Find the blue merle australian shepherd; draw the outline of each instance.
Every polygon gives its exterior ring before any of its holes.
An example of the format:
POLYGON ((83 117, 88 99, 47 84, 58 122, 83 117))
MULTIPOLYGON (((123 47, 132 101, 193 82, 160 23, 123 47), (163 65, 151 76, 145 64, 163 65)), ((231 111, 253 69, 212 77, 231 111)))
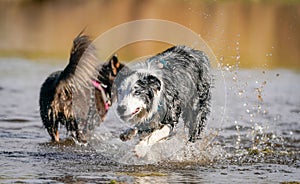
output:
POLYGON ((88 36, 80 34, 74 39, 68 66, 66 66, 64 70, 55 72, 49 75, 48 77, 42 85, 40 92, 40 97, 39 101, 41 118, 44 125, 53 141, 59 141, 59 125, 65 125, 68 133, 78 142, 86 142, 93 129, 102 122, 107 112, 111 96, 111 89, 114 79, 119 71, 123 66, 118 60, 116 56, 114 56, 107 62, 97 67, 98 61, 96 55, 96 50, 88 36))
POLYGON ((120 139, 124 141, 130 140, 137 136, 141 140, 148 138, 147 144, 152 144, 173 134, 180 117, 182 118, 188 131, 187 141, 193 142, 199 138, 204 126, 210 111, 211 89, 211 76, 209 71, 210 65, 208 58, 202 51, 195 50, 185 46, 174 46, 159 54, 149 58, 141 62, 136 62, 123 69, 116 78, 114 85, 115 89, 113 92, 117 102, 116 111, 119 117, 124 121, 133 124, 131 127, 123 131, 120 135, 120 139), (158 138, 149 137, 149 135, 154 135, 158 138))

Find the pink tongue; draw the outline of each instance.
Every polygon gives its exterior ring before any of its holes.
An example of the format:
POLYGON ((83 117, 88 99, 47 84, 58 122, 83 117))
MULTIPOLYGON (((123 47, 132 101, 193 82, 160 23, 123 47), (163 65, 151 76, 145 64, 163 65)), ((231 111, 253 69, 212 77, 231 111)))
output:
POLYGON ((138 112, 140 108, 138 108, 131 114, 134 114, 138 112))

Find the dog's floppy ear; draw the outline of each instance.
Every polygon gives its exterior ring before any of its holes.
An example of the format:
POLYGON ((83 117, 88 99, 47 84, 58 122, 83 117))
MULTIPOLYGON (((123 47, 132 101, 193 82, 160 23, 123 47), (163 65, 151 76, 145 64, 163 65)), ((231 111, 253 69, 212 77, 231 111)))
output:
POLYGON ((112 69, 113 75, 114 75, 116 76, 121 66, 121 65, 118 59, 117 55, 113 55, 110 60, 109 63, 110 61, 110 65, 112 69))

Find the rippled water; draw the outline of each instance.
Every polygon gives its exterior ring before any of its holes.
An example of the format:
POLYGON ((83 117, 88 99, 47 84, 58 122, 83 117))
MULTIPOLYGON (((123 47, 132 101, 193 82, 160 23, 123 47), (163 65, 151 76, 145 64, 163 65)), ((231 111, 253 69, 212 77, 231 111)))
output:
POLYGON ((229 67, 223 67, 222 71, 215 70, 215 85, 213 93, 212 113, 203 138, 197 145, 187 144, 181 141, 179 136, 151 148, 146 158, 142 159, 135 158, 131 152, 130 144, 117 142, 114 138, 113 131, 115 122, 111 111, 108 117, 107 122, 98 128, 90 145, 85 146, 62 144, 52 144, 46 131, 43 129, 38 110, 38 103, 39 87, 49 73, 64 66, 56 66, 48 64, 42 64, 17 58, 9 59, 1 58, 0 63, 0 143, 0 183, 22 182, 35 183, 105 183, 113 182, 130 183, 220 183, 228 182, 261 183, 300 181, 300 87, 300 74, 287 70, 239 70, 229 67), (161 153, 175 153, 163 157, 161 153))

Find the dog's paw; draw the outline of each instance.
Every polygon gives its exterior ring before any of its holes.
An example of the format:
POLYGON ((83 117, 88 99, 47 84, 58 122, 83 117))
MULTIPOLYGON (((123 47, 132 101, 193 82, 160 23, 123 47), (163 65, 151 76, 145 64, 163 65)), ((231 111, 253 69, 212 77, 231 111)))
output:
POLYGON ((79 142, 84 144, 87 143, 87 139, 85 135, 80 131, 77 131, 76 134, 76 138, 78 141, 79 142))
POLYGON ((139 142, 135 147, 134 149, 134 153, 135 153, 137 157, 144 157, 154 144, 160 141, 169 137, 171 130, 171 128, 167 125, 166 125, 161 128, 161 129, 153 131, 152 133, 141 140, 139 142))
POLYGON ((120 139, 123 141, 131 140, 132 138, 136 136, 138 132, 137 128, 129 128, 131 129, 127 129, 124 133, 120 134, 120 139))

